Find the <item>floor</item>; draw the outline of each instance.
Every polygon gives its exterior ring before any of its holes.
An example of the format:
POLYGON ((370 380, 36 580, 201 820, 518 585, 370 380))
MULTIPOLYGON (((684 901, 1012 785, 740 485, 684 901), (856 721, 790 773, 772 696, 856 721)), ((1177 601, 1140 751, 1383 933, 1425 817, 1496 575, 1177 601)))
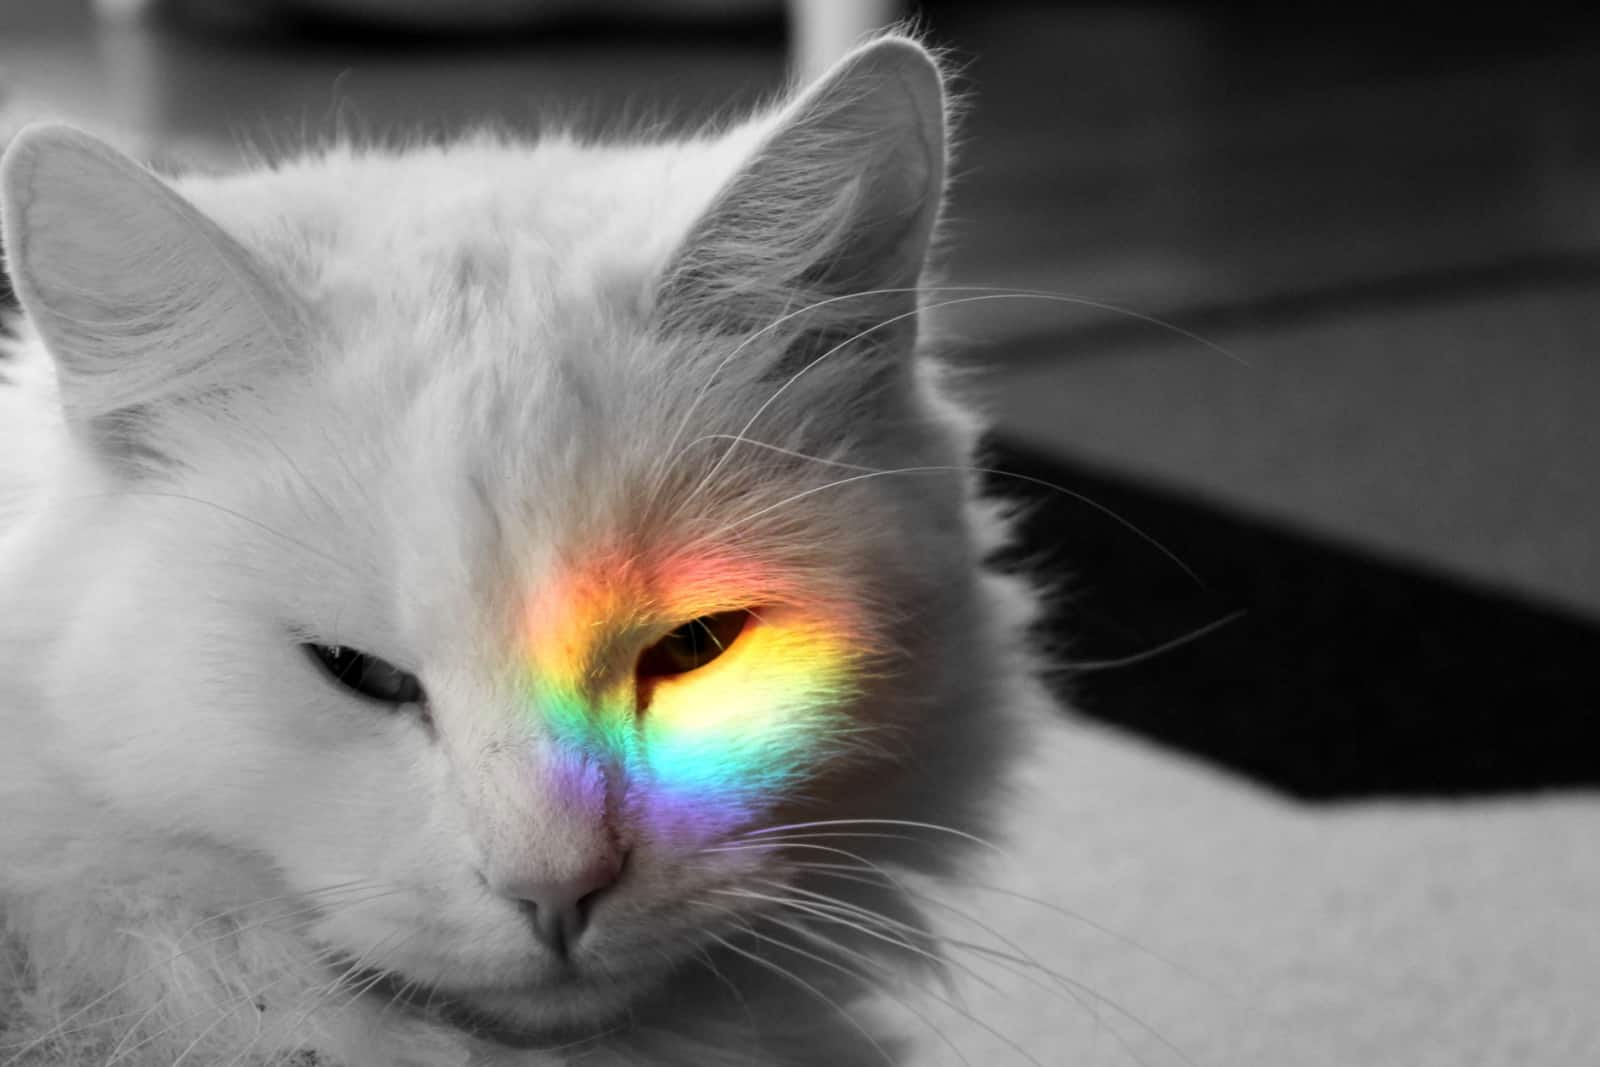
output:
MULTIPOLYGON (((946 272, 950 283, 1048 293, 1022 298, 954 289, 939 321, 980 376, 1000 434, 995 463, 1090 495, 1158 536, 1198 582, 1130 530, 1055 492, 1030 527, 1030 544, 1076 591, 1052 625, 1074 657, 1103 664, 1072 683, 1089 713, 1174 742, 1303 797, 1479 790, 1600 782, 1582 759, 1597 688, 1578 668, 1600 625, 1600 145, 1600 20, 1480 20, 1462 13, 1447 27, 1332 9, 1281 14, 1197 3, 1162 6, 982 5, 944 0, 922 8, 930 36, 952 47, 968 97, 946 272), (1198 631, 1194 644, 1160 657, 1138 655, 1198 631)), ((427 39, 322 25, 255 29, 95 23, 79 5, 0 0, 0 72, 13 116, 67 115, 155 154, 225 165, 242 143, 279 142, 335 129, 453 128, 489 117, 523 128, 571 114, 601 126, 696 122, 776 91, 784 79, 784 27, 774 18, 616 26, 589 19, 488 38, 427 39)))

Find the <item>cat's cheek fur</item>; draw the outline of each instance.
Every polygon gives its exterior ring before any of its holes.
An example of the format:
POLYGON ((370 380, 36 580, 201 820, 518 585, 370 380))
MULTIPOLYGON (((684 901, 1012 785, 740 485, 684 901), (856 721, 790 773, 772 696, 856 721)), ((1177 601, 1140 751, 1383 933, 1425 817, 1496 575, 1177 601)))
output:
POLYGON ((275 853, 287 842, 314 849, 337 833, 326 812, 346 811, 360 830, 427 811, 427 790, 399 790, 394 769, 425 746, 396 719, 344 710, 271 617, 262 618, 221 564, 179 535, 157 552, 129 530, 135 522, 109 525, 90 572, 73 588, 71 617, 46 671, 46 687, 66 737, 94 784, 119 809, 159 828, 203 836, 237 847, 275 853))
POLYGON ((156 537, 134 503, 110 520, 75 531, 77 573, 56 572, 55 591, 68 622, 41 674, 44 697, 55 712, 56 741, 88 796, 151 834, 181 836, 261 857, 281 872, 289 890, 326 903, 327 916, 307 924, 317 940, 357 955, 404 930, 412 933, 398 958, 460 957, 463 945, 500 947, 503 960, 477 955, 485 979, 527 977, 522 963, 535 946, 505 902, 491 899, 471 878, 475 857, 449 766, 412 714, 368 705, 328 684, 270 613, 270 599, 214 557, 204 521, 166 525, 156 537), (141 621, 154 617, 171 621, 158 628, 141 621))

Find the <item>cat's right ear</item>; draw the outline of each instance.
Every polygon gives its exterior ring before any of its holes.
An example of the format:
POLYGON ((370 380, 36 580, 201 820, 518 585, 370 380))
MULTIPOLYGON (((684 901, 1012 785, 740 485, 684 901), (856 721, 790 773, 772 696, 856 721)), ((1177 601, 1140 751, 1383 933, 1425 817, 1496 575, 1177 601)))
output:
POLYGON ((944 193, 947 109, 941 73, 935 58, 914 39, 890 34, 858 47, 758 129, 759 140, 678 248, 657 294, 658 309, 668 325, 743 337, 762 330, 772 342, 801 343, 805 359, 849 338, 855 349, 905 349, 914 332, 917 292, 944 193))
POLYGON ((295 307, 249 251, 157 177, 101 141, 73 128, 54 124, 29 126, 16 136, 0 164, 0 224, 10 277, 19 302, 56 362, 64 412, 74 428, 91 430, 96 440, 125 440, 142 420, 168 402, 211 395, 250 379, 258 364, 281 362, 292 349, 299 322, 295 307))

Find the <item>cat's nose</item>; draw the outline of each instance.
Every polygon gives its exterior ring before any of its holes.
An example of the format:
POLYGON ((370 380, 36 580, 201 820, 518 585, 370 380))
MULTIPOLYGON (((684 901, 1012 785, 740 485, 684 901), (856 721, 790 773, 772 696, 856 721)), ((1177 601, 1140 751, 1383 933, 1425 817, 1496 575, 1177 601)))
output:
POLYGON ((619 881, 626 855, 598 859, 571 876, 557 880, 520 880, 500 886, 502 892, 517 900, 528 918, 536 938, 555 955, 566 957, 587 928, 595 902, 619 881))

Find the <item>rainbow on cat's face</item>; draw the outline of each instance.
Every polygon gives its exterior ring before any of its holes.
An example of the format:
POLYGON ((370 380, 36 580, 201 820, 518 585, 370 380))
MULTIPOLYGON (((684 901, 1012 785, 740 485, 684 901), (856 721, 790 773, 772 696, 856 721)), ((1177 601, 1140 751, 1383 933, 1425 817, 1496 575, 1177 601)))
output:
MULTIPOLYGON (((766 799, 790 792, 811 766, 839 747, 844 727, 837 707, 853 693, 862 644, 846 614, 832 606, 805 605, 795 586, 773 570, 723 555, 678 556, 653 565, 620 553, 598 553, 565 572, 525 604, 520 675, 521 713, 532 717, 578 767, 598 765, 622 774, 637 807, 662 831, 724 826, 749 818, 766 799), (648 670, 650 649, 686 627, 703 631, 708 651, 677 671, 648 670), (724 619, 720 637, 698 620, 724 619)), ((574 769, 571 789, 582 790, 590 778, 574 769)))

